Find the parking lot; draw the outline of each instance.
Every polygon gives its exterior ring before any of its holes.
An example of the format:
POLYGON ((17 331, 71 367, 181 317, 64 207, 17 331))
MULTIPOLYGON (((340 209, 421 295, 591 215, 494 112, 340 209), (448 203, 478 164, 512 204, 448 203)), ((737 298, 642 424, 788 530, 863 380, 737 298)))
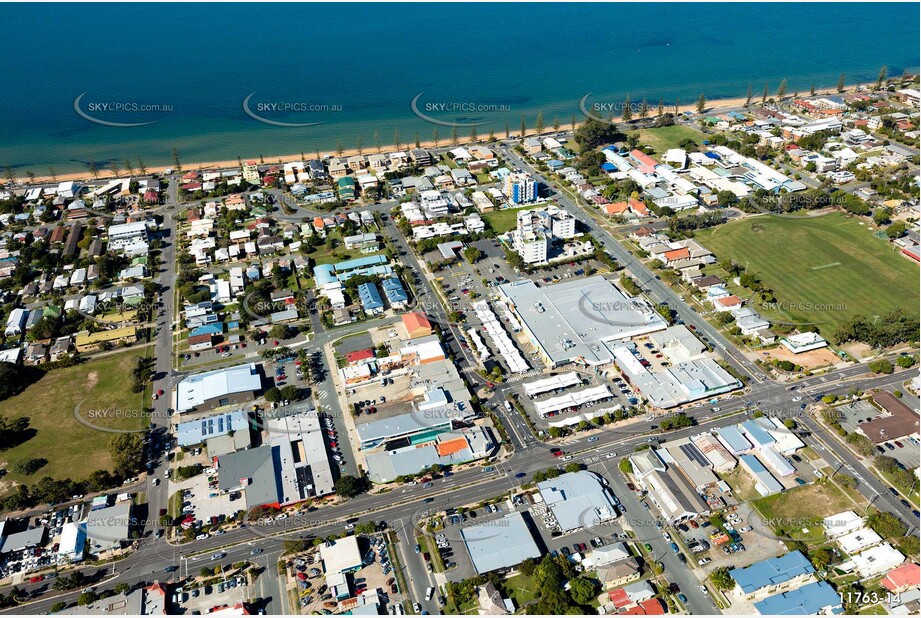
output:
POLYGON ((230 493, 222 493, 211 487, 212 482, 216 483, 216 475, 210 476, 204 472, 191 478, 178 482, 170 481, 170 495, 178 492, 182 492, 182 517, 190 515, 197 520, 207 525, 214 519, 221 520, 237 511, 245 508, 245 503, 238 492, 230 493))
POLYGON ((253 597, 246 575, 234 575, 222 579, 218 582, 204 586, 199 586, 193 583, 179 588, 174 591, 170 600, 171 604, 171 614, 199 614, 204 615, 223 607, 231 607, 253 597))
MULTIPOLYGON (((538 395, 531 399, 521 391, 519 401, 523 406, 533 423, 540 429, 546 430, 549 426, 551 421, 564 421, 569 418, 586 413, 613 411, 618 406, 624 410, 637 404, 639 400, 627 384, 621 378, 606 379, 593 373, 582 374, 584 384, 538 395), (562 396, 602 385, 607 385, 612 395, 608 398, 576 408, 568 408, 555 412, 550 413, 545 417, 536 409, 539 403, 558 398, 562 396)), ((541 379, 544 376, 536 375, 525 382, 541 379)), ((612 369, 611 376, 617 375, 612 369)))

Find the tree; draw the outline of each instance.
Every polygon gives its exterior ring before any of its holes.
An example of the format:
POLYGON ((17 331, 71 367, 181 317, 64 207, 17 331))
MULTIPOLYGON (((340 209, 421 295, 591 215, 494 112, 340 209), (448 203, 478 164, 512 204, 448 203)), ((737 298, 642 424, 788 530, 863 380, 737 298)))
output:
POLYGON ((893 223, 886 228, 885 232, 888 238, 893 239, 899 238, 906 234, 906 225, 904 221, 898 221, 893 223))
POLYGON ((571 117, 570 126, 572 131, 575 131, 577 122, 576 121, 576 115, 572 113, 571 117))
POLYGON ((889 374, 893 373, 893 365, 889 360, 885 359, 877 359, 879 360, 872 361, 867 364, 868 368, 875 373, 880 374, 889 374))
POLYGON ((400 137, 399 131, 396 127, 394 130, 393 144, 394 142, 395 149, 399 151, 401 149, 402 145, 400 137))
POLYGON ((276 324, 270 329, 269 334, 273 339, 279 339, 283 340, 289 338, 291 334, 291 330, 288 325, 280 324, 276 324))
POLYGON ((342 157, 342 156, 344 152, 344 147, 342 143, 341 139, 337 139, 336 146, 336 148, 337 156, 342 157))
POLYGON ((34 474, 49 462, 43 458, 30 458, 19 462, 13 465, 14 470, 20 474, 26 475, 30 475, 34 474))
POLYGON ((50 178, 53 182, 57 182, 56 172, 55 168, 52 166, 48 166, 48 173, 50 178))
POLYGON ((703 113, 704 109, 706 105, 706 98, 704 94, 705 93, 701 93, 697 101, 696 105, 697 113, 699 114, 703 113))
POLYGON ((648 116, 648 106, 647 99, 644 97, 641 101, 640 105, 639 116, 644 119, 648 116))
POLYGON ((67 607, 67 603, 60 601, 54 603, 50 608, 50 613, 53 614, 61 611, 67 607))
POLYGON ((910 355, 904 354, 900 355, 896 361, 896 364, 901 368, 906 369, 912 367, 917 361, 917 357, 910 355))
POLYGON ((883 83, 886 81, 888 73, 888 69, 886 65, 882 65, 878 74, 877 85, 877 89, 882 88, 883 83))
POLYGON ((587 604, 591 602, 597 594, 600 588, 599 581, 583 577, 577 577, 569 581, 570 587, 570 594, 575 602, 581 605, 587 604))
POLYGON ((633 473, 633 468, 632 463, 629 458, 625 457, 620 460, 618 466, 620 471, 626 475, 633 473))
POLYGON ((536 131, 538 136, 543 134, 545 128, 543 115, 542 110, 539 110, 537 116, 535 124, 536 131))
POLYGON ((814 83, 812 83, 810 89, 810 96, 815 96, 816 92, 814 83))
POLYGON ((565 466, 564 470, 568 473, 573 473, 581 471, 582 465, 576 462, 571 462, 565 466))
POLYGON ((623 136, 614 125, 591 118, 590 118, 578 126, 574 133, 573 138, 583 151, 595 150, 598 146, 620 140, 623 136))
POLYGON ((433 130, 433 132, 432 139, 435 147, 437 148, 439 143, 439 132, 437 127, 436 126, 433 130))
POLYGON ((839 77, 837 84, 837 92, 841 93, 844 92, 845 88, 845 76, 843 72, 839 77))
POLYGON ((99 169, 97 164, 93 160, 89 160, 87 163, 88 170, 93 177, 97 180, 99 173, 99 169))
POLYGON ((299 399, 300 390, 297 386, 293 385, 286 385, 279 390, 283 400, 293 401, 299 399))
POLYGON ((663 116, 664 114, 664 99, 660 97, 660 98, 657 105, 657 115, 659 116, 663 116))
POLYGON ((453 146, 457 146, 459 142, 458 130, 456 126, 452 127, 450 139, 451 139, 451 143, 453 146))
POLYGON ((709 579, 715 586, 721 590, 727 590, 731 589, 736 585, 733 579, 729 574, 729 569, 726 567, 719 567, 710 574, 709 579))
POLYGON ((137 163, 137 167, 141 175, 147 175, 147 167, 143 159, 139 155, 136 159, 137 163))
POLYGON ((476 247, 472 246, 468 246, 463 252, 465 257, 469 263, 473 264, 480 260, 484 255, 482 251, 476 247))
POLYGON ((172 158, 174 163, 174 167, 177 172, 181 172, 182 168, 180 155, 180 151, 176 147, 172 147, 172 158))
POLYGON ((357 496, 365 490, 365 484, 363 480, 350 475, 344 475, 335 481, 334 487, 336 494, 347 498, 351 498, 357 496))
POLYGON ((520 138, 524 138, 526 134, 526 123, 524 115, 522 115, 520 119, 520 138))
POLYGON ((276 387, 273 386, 266 390, 264 397, 267 401, 271 403, 281 401, 283 397, 280 390, 276 387))
POLYGON ((470 136, 470 143, 476 143, 478 140, 478 133, 477 128, 478 127, 475 126, 471 127, 470 136))
POLYGON ((768 97, 768 87, 769 89, 768 83, 765 83, 762 95, 762 104, 766 102, 768 97))
POLYGON ((415 148, 420 148, 421 146, 421 142, 420 137, 418 131, 417 133, 416 131, 414 140, 415 148))
POLYGON ((810 557, 812 563, 815 568, 820 571, 826 570, 830 563, 832 558, 831 552, 826 548, 819 548, 812 553, 810 557))
POLYGON ((505 123, 504 127, 505 131, 505 138, 509 140, 510 134, 510 128, 508 120, 506 120, 505 123))
POLYGON ((753 94, 752 85, 750 82, 747 89, 746 104, 746 106, 750 105, 753 94))
POLYGON ((80 606, 85 606, 90 604, 96 601, 98 597, 97 593, 91 590, 83 592, 78 596, 77 603, 80 606))
POLYGON ((787 92, 787 81, 784 77, 781 81, 778 87, 776 95, 778 99, 783 99, 787 92))
POLYGON ((378 154, 380 154, 382 149, 380 134, 379 130, 375 130, 373 134, 373 138, 375 147, 378 154))
POLYGON ((632 120, 633 116, 631 100, 629 95, 627 95, 624 102, 623 107, 622 118, 625 122, 629 122, 632 120))
POLYGON ((123 477, 129 477, 143 466, 144 458, 144 444, 142 434, 138 433, 116 434, 109 440, 109 451, 115 471, 123 477))
POLYGON ((900 537, 904 535, 907 529, 906 525, 896 516, 891 513, 882 511, 871 514, 867 519, 869 526, 878 534, 885 539, 900 537))
POLYGON ((558 132, 560 129, 560 121, 559 116, 555 115, 553 118, 552 125, 554 132, 558 132))

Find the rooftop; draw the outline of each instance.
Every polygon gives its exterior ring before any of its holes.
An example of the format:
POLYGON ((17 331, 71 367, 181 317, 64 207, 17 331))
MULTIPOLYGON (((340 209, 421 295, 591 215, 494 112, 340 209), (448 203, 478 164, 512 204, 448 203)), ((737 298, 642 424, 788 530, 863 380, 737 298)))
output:
POLYGON ((744 568, 731 569, 728 573, 745 593, 752 593, 764 587, 778 585, 804 575, 814 573, 815 570, 807 558, 799 551, 794 551, 780 557, 763 560, 744 568))
POLYGON ((206 401, 227 395, 251 391, 257 391, 261 389, 261 377, 254 362, 233 367, 188 376, 179 383, 177 389, 177 408, 180 413, 190 410, 205 403, 206 401))
POLYGON ((461 535, 469 553, 476 572, 480 574, 517 565, 527 558, 539 558, 542 554, 535 542, 529 526, 520 512, 514 511, 497 520, 493 520, 462 529, 461 535))
POLYGON ((569 473, 538 483, 537 487, 545 503, 550 508, 564 532, 584 527, 590 527, 617 517, 618 511, 609 492, 593 472, 583 471, 569 473))

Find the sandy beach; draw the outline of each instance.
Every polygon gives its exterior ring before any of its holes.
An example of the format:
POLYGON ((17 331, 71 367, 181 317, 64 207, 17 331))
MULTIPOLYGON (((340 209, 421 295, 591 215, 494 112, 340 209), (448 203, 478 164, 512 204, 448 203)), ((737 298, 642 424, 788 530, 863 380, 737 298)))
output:
MULTIPOLYGON (((240 165, 236 159, 231 160, 202 162, 182 161, 182 168, 187 171, 236 168, 240 165)), ((746 96, 708 101, 705 113, 711 114, 726 110, 745 106, 746 96)), ((58 182, 70 180, 81 181, 113 179, 115 177, 110 170, 102 169, 97 179, 93 179, 85 172, 76 172, 59 174, 55 177, 58 182)), ((302 160, 302 154, 295 154, 264 156, 264 164, 269 165, 302 160)), ((696 111, 696 99, 686 104, 679 104, 678 112, 696 111)), ((174 166, 165 165, 163 166, 148 166, 148 173, 161 173, 174 166)), ((51 177, 35 175, 35 183, 51 183, 51 177)), ((359 155, 357 149, 343 149, 342 157, 359 155)), ((419 142, 421 148, 433 148, 437 145, 432 140, 419 142)), ((470 136, 459 136, 458 142, 462 145, 471 142, 470 136)), ((446 136, 445 139, 439 140, 437 147, 450 145, 450 137, 446 136)), ((361 151, 366 155, 377 153, 376 148, 372 146, 361 151)), ((656 110, 656 103, 650 103, 650 117, 654 117, 656 110)), ((386 152, 394 150, 393 145, 384 144, 381 151, 386 152)), ((321 156, 336 156, 335 151, 320 151, 321 156)), ((666 111, 674 112, 674 102, 665 105, 666 111)), ((536 135, 534 128, 528 128, 527 137, 536 135)), ((415 148, 415 144, 402 144, 401 149, 415 148)), ((561 129, 570 130, 570 123, 561 123, 561 129)), ((754 103, 760 102, 760 95, 757 94, 751 98, 754 103)), ((553 132, 551 127, 546 127, 543 134, 553 132)), ((853 90, 857 86, 847 86, 845 92, 853 90)), ((27 178, 17 178, 17 182, 26 182, 27 178)), ((833 94, 832 90, 815 94, 833 94)), ((309 159, 316 154, 304 153, 309 159)), ((478 141, 484 141, 486 136, 482 135, 478 141)))

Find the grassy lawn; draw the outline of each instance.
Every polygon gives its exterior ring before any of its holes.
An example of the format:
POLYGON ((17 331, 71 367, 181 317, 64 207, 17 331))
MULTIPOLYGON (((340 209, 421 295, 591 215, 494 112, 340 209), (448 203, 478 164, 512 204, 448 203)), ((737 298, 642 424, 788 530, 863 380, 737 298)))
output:
POLYGON ((71 367, 49 372, 19 395, 0 402, 0 414, 10 419, 24 416, 29 418, 29 431, 35 433, 32 437, 11 449, 0 451, 0 466, 9 470, 2 482, 6 490, 9 481, 33 483, 46 476, 58 479, 82 480, 98 469, 111 469, 112 462, 107 445, 113 433, 89 427, 77 420, 74 415, 75 406, 80 403, 80 417, 100 427, 119 429, 139 429, 147 423, 140 413, 147 402, 145 395, 131 392, 131 372, 143 351, 126 351, 71 367), (49 462, 30 477, 14 471, 13 464, 31 458, 44 458, 49 462))
POLYGON ((501 234, 507 232, 516 228, 517 222, 517 212, 524 209, 533 208, 535 207, 530 205, 517 208, 512 208, 490 212, 482 215, 483 219, 487 220, 492 228, 497 234, 501 234))
POLYGON ((838 487, 826 482, 817 482, 756 500, 752 503, 767 521, 789 521, 790 525, 778 525, 792 538, 814 539, 823 537, 822 519, 840 512, 853 509, 854 505, 838 487), (813 526, 806 525, 809 522, 816 522, 813 526))
POLYGON ((512 577, 506 579, 504 583, 504 588, 509 597, 514 600, 516 608, 520 608, 532 602, 537 599, 538 592, 531 578, 520 573, 512 577))
POLYGON ((667 150, 673 148, 677 148, 681 142, 689 138, 700 144, 706 138, 703 134, 689 127, 681 125, 670 126, 648 129, 642 129, 638 131, 628 132, 628 135, 638 135, 640 145, 649 146, 654 150, 656 155, 664 155, 667 150))
POLYGON ((730 473, 725 473, 719 474, 720 478, 730 485, 735 495, 740 501, 747 502, 757 499, 760 495, 755 488, 755 484, 751 476, 741 469, 741 467, 738 467, 730 473))
POLYGON ((796 218, 765 216, 750 217, 697 233, 696 238, 720 259, 729 258, 760 277, 765 285, 774 290, 778 302, 773 306, 756 305, 756 309, 769 320, 816 324, 825 337, 830 337, 843 322, 856 315, 881 315, 900 307, 918 318, 919 294, 917 265, 895 253, 888 243, 875 237, 857 219, 835 213, 824 216, 796 218))

